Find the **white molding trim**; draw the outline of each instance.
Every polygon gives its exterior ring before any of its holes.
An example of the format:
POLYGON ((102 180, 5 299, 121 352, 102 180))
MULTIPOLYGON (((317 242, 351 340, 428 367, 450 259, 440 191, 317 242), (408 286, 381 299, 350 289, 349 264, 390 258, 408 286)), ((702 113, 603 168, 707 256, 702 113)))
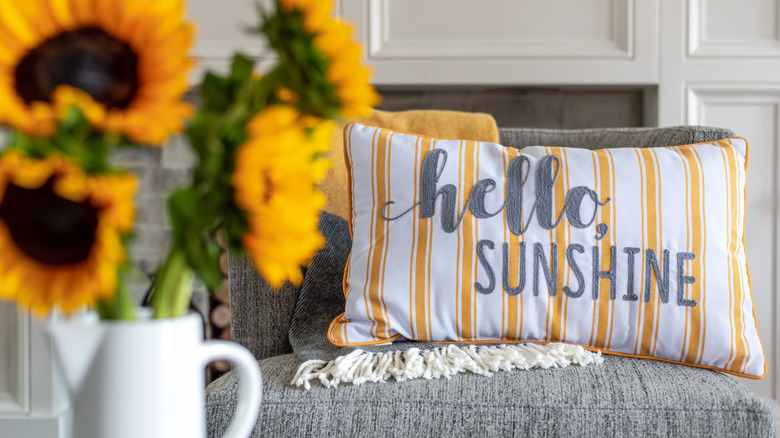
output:
POLYGON ((691 124, 698 124, 702 122, 700 113, 702 104, 709 100, 709 96, 717 95, 717 100, 722 102, 725 97, 734 102, 742 101, 746 103, 745 97, 750 97, 749 103, 760 102, 777 102, 780 97, 780 82, 754 83, 722 83, 689 83, 686 87, 686 104, 687 108, 686 119, 686 123, 691 124))
POLYGON ((610 0, 610 39, 592 38, 543 38, 531 40, 524 38, 502 38, 478 40, 466 38, 458 40, 451 38, 445 40, 405 39, 392 38, 389 33, 391 0, 362 0, 367 11, 368 58, 374 60, 409 59, 455 59, 459 60, 500 59, 556 59, 563 60, 576 59, 618 59, 631 60, 635 55, 636 11, 635 0, 610 0))
POLYGON ((191 52, 191 56, 198 59, 226 59, 231 58, 234 53, 239 52, 252 58, 260 58, 269 56, 272 52, 267 43, 258 36, 252 37, 248 37, 244 38, 224 39, 213 39, 204 41, 196 45, 191 52))
POLYGON ((14 386, 9 392, 0 392, 0 414, 26 414, 30 412, 30 319, 29 312, 25 310, 20 310, 12 303, 1 303, 9 307, 6 311, 12 314, 15 321, 15 331, 11 333, 0 334, 10 336, 9 342, 11 354, 4 359, 12 363, 14 386))
POLYGON ((200 84, 206 71, 211 71, 221 74, 226 74, 229 70, 233 55, 237 53, 244 54, 255 61, 257 70, 264 71, 276 63, 278 58, 266 43, 258 37, 256 38, 246 37, 248 38, 224 39, 215 39, 198 44, 191 52, 191 57, 196 60, 196 65, 189 73, 189 86, 200 84))
POLYGON ((746 58, 777 58, 780 54, 780 0, 773 0, 776 4, 775 30, 773 38, 758 38, 707 40, 705 34, 707 24, 705 20, 707 5, 705 0, 687 0, 687 56, 691 58, 709 58, 713 59, 746 58))
POLYGON ((0 428, 3 438, 29 438, 33 437, 44 438, 71 438, 71 420, 69 412, 58 415, 52 416, 11 417, 4 417, 0 416, 0 428))

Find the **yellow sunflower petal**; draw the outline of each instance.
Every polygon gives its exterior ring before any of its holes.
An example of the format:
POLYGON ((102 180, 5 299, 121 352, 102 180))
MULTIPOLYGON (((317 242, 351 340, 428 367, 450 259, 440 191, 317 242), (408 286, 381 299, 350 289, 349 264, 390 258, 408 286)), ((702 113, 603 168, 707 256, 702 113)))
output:
POLYGON ((22 44, 28 46, 36 42, 39 38, 32 23, 28 21, 20 7, 25 2, 5 1, 0 3, 0 24, 22 44))
POLYGON ((15 2, 18 6, 22 15, 26 18, 26 22, 32 25, 33 23, 36 30, 35 33, 39 39, 41 35, 46 38, 52 36, 58 29, 58 27, 45 4, 40 1, 21 1, 15 2))
POLYGON ((51 14, 56 23, 63 29, 70 29, 75 23, 73 15, 70 8, 70 4, 69 0, 48 0, 47 4, 51 14))
POLYGON ((90 123, 98 128, 102 128, 106 115, 105 107, 94 101, 86 92, 67 85, 61 85, 56 88, 52 94, 52 100, 56 115, 60 119, 64 119, 67 115, 72 105, 77 105, 90 123))
POLYGON ((91 0, 69 0, 72 17, 78 26, 89 26, 95 22, 93 11, 94 11, 94 2, 91 0))

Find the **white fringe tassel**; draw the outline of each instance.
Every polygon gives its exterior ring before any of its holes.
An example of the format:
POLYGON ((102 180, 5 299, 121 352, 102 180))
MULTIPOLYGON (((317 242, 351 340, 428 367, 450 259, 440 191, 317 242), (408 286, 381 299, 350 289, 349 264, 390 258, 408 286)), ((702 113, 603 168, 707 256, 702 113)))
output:
POLYGON ((449 378, 455 374, 468 371, 477 374, 491 376, 493 372, 501 370, 564 367, 573 364, 584 366, 590 364, 600 365, 603 361, 600 351, 594 353, 575 345, 560 343, 530 344, 487 346, 459 346, 451 345, 428 350, 413 348, 409 350, 379 353, 373 353, 358 349, 346 355, 327 362, 320 360, 309 360, 300 365, 291 384, 302 386, 307 390, 311 389, 311 381, 319 381, 324 387, 335 387, 342 383, 362 384, 366 382, 382 382, 392 378, 399 381, 421 378, 428 379, 449 378))

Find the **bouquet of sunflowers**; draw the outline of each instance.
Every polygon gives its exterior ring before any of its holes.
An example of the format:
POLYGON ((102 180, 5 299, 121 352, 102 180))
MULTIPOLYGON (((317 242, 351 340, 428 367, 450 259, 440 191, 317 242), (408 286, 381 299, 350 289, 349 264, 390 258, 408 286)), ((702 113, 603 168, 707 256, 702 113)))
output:
POLYGON ((196 109, 182 99, 188 89, 187 74, 194 64, 187 53, 193 41, 194 27, 183 20, 183 0, 32 0, 2 3, 0 10, 0 122, 11 129, 0 155, 0 295, 43 315, 56 307, 66 313, 85 307, 95 307, 102 319, 134 319, 136 307, 125 281, 128 268, 127 245, 133 234, 135 176, 111 163, 111 154, 116 148, 161 146, 171 134, 184 132, 198 160, 191 183, 169 195, 168 210, 172 231, 170 249, 155 278, 152 306, 155 318, 175 317, 187 313, 193 275, 214 291, 224 276, 219 269, 220 249, 212 235, 224 228, 229 246, 245 249, 262 275, 273 285, 302 281, 300 269, 324 242, 317 230, 318 214, 325 202, 316 185, 329 166, 320 154, 329 147, 334 118, 363 114, 378 101, 349 26, 332 17, 329 0, 275 0, 272 10, 260 10, 263 22, 258 28, 278 55, 277 65, 260 75, 249 58, 236 54, 228 75, 207 74, 199 88, 200 106, 196 109))

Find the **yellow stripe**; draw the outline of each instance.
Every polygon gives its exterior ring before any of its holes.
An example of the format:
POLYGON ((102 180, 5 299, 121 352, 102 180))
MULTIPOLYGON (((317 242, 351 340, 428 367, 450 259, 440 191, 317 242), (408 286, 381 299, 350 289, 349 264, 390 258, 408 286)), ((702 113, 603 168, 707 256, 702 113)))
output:
MULTIPOLYGON (((427 286, 426 291, 428 315, 427 314, 428 329, 428 333, 431 338, 433 337, 431 311, 432 307, 431 303, 432 289, 431 261, 433 250, 433 218, 430 218, 427 226, 428 239, 427 252, 427 286)), ((437 140, 433 139, 430 146, 430 150, 435 149, 437 140)))
MULTIPOLYGON (((415 250, 419 237, 417 223, 417 215, 412 213, 412 240, 410 253, 409 276, 409 323, 411 338, 417 339, 414 318, 416 314, 415 309, 415 282, 416 278, 415 263, 415 250)), ((419 197, 418 182, 419 177, 418 172, 419 152, 419 144, 422 137, 418 137, 415 141, 414 158, 414 192, 413 201, 416 203, 419 197)))
MULTIPOLYGON (((594 346, 594 337, 596 333, 598 325, 597 322, 599 314, 598 315, 599 310, 597 305, 597 301, 593 301, 592 306, 592 311, 591 332, 590 337, 588 343, 589 346, 594 346)), ((590 151, 593 166, 594 184, 594 189, 596 192, 600 192, 599 184, 598 171, 599 167, 597 161, 596 153, 594 151, 590 151)))
MULTIPOLYGON (((730 352, 725 367, 730 369, 730 365, 735 357, 735 345, 734 316, 735 314, 732 265, 729 260, 727 264, 729 295, 729 306, 728 311, 730 327, 730 352)), ((729 168, 728 161, 723 150, 721 150, 724 167, 724 179, 726 182, 726 187, 730 187, 731 183, 729 179, 729 168)), ((726 234, 729 240, 727 244, 727 254, 730 255, 731 245, 731 223, 730 220, 727 224, 726 234)), ((727 196, 726 211, 726 216, 730 217, 731 213, 732 203, 730 198, 731 194, 730 191, 725 195, 727 196)))
MULTIPOLYGON (((412 239, 410 255, 409 274, 409 315, 410 333, 412 339, 417 339, 415 324, 415 315, 417 315, 415 303, 415 295, 417 291, 415 287, 417 277, 416 274, 415 263, 416 259, 415 255, 419 240, 417 219, 417 215, 412 212, 412 239)), ((417 202, 419 198, 419 189, 418 184, 419 176, 418 172, 421 136, 415 140, 414 159, 414 194, 413 201, 417 202)))
MULTIPOLYGON (((367 319, 372 322, 369 332, 375 340, 377 339, 376 332, 376 320, 373 318, 371 310, 372 309, 371 302, 369 298, 369 287, 372 283, 371 268, 371 263, 376 253, 377 248, 373 243, 370 247, 369 255, 366 260, 366 271, 365 275, 366 281, 364 285, 363 296, 363 302, 367 303, 366 308, 367 319)), ((372 211, 369 230, 370 234, 375 236, 375 231, 376 203, 376 165, 375 167, 377 137, 381 130, 376 129, 372 138, 372 151, 370 171, 371 173, 372 197, 372 211)))
MULTIPOLYGON (((471 341, 475 340, 473 312, 473 298, 476 265, 474 261, 475 242, 474 237, 474 220, 472 215, 467 212, 464 217, 461 226, 464 238, 462 247, 463 261, 461 265, 463 280, 461 287, 461 332, 463 340, 471 341)), ((461 199, 455 213, 458 216, 465 205, 474 182, 475 174, 475 161, 474 157, 475 141, 465 141, 461 143, 463 150, 464 162, 463 183, 458 192, 461 199)))
POLYGON ((373 201, 372 216, 372 223, 376 222, 374 229, 374 247, 372 252, 370 278, 368 290, 368 296, 373 320, 376 324, 375 333, 378 338, 383 339, 389 338, 389 334, 385 314, 385 306, 383 298, 384 280, 384 270, 387 248, 386 241, 387 223, 381 216, 381 207, 389 200, 388 191, 389 187, 385 185, 388 168, 387 155, 389 151, 388 142, 388 136, 392 135, 392 131, 384 130, 379 130, 378 140, 376 144, 376 165, 372 168, 377 171, 375 194, 373 201), (382 226, 378 225, 383 222, 382 226))
MULTIPOLYGON (((385 299, 385 285, 387 256, 390 244, 385 244, 384 251, 382 257, 381 280, 380 298, 382 315, 382 319, 379 327, 384 329, 384 337, 389 339, 390 335, 389 328, 387 325, 389 322, 389 315, 385 299)), ((385 170, 386 174, 383 186, 386 188, 386 196, 383 201, 378 207, 380 208, 392 199, 390 175, 391 167, 392 139, 395 133, 390 131, 387 141, 386 163, 385 170)), ((390 242, 389 226, 390 222, 385 220, 384 223, 384 232, 383 237, 385 241, 390 242)))
MULTIPOLYGON (((501 312, 502 317, 501 324, 501 340, 507 340, 507 330, 508 326, 507 315, 507 303, 509 295, 503 289, 503 283, 497 283, 497 289, 501 291, 502 303, 502 308, 501 312)), ((506 192, 507 172, 509 157, 508 148, 504 147, 502 150, 503 176, 504 185, 503 190, 503 199, 506 199, 506 192)), ((502 214, 503 222, 503 242, 508 242, 508 230, 506 209, 505 207, 502 214)))
POLYGON ((691 218, 692 252, 697 256, 692 262, 693 276, 697 279, 695 283, 689 285, 690 295, 689 299, 697 300, 698 305, 690 308, 690 337, 684 362, 693 363, 699 363, 699 354, 703 349, 703 336, 706 326, 705 309, 706 273, 705 269, 706 247, 704 205, 705 196, 703 175, 700 161, 692 147, 682 147, 678 149, 689 165, 691 180, 690 200, 691 218))
MULTIPOLYGON (((659 265, 662 266, 662 249, 660 243, 660 210, 659 206, 660 188, 657 171, 657 164, 652 151, 648 149, 641 150, 647 171, 647 209, 647 218, 655 223, 648 223, 648 248, 655 249, 659 265)), ((650 355, 654 334, 653 328, 655 319, 656 307, 660 305, 660 292, 651 270, 650 294, 651 300, 645 304, 645 312, 640 355, 650 355)), ((640 299, 644 303, 644 296, 646 292, 643 286, 642 290, 643 294, 640 299)))
MULTIPOLYGON (((511 340, 518 340, 522 339, 523 298, 523 293, 514 296, 508 295, 505 292, 508 312, 507 317, 506 339, 511 340)), ((509 284, 513 287, 517 287, 519 283, 519 259, 520 255, 519 251, 520 241, 524 241, 524 235, 518 236, 510 232, 509 235, 509 257, 508 261, 509 267, 508 272, 509 284)), ((505 149, 509 161, 520 156, 521 152, 517 149, 505 149)), ((507 227, 505 209, 504 213, 505 229, 505 236, 507 227)), ((524 217, 521 220, 521 228, 525 226, 524 217)))
MULTIPOLYGON (((609 336, 607 342, 606 348, 610 348, 613 332, 615 300, 612 300, 610 307, 610 315, 609 336)), ((610 213, 609 233, 612 243, 617 242, 616 235, 616 213, 610 213)), ((609 150, 605 150, 609 158, 610 165, 611 185, 613 192, 614 192, 616 186, 615 183, 615 177, 614 158, 612 154, 609 150)), ((608 205, 611 212, 617 212, 616 208, 615 193, 611 193, 610 196, 610 201, 608 205)))
MULTIPOLYGON (((463 285, 466 279, 461 275, 456 275, 455 307, 456 325, 456 334, 459 341, 463 341, 462 330, 463 322, 461 316, 461 296, 463 285)), ((458 192, 456 206, 456 210, 459 210, 461 203, 461 199, 463 191, 463 178, 465 159, 463 155, 464 148, 463 143, 465 142, 461 139, 458 151, 458 192)), ((460 272, 463 267, 464 256, 463 254, 462 245, 464 238, 462 226, 455 231, 457 235, 456 258, 457 262, 453 268, 456 272, 460 272)))
POLYGON ((702 225, 700 229, 701 251, 702 255, 700 265, 702 282, 699 290, 701 295, 700 305, 701 307, 701 340, 696 358, 696 363, 700 363, 703 358, 704 348, 706 341, 707 326, 706 311, 706 286, 707 266, 706 262, 707 240, 707 227, 706 206, 705 202, 706 198, 706 194, 705 189, 706 185, 703 161, 694 147, 690 147, 693 154, 696 159, 697 165, 700 170, 702 191, 701 194, 701 221, 702 225))
POLYGON ((728 246, 730 281, 734 289, 734 316, 735 326, 733 330, 733 337, 735 341, 735 353, 731 364, 727 367, 734 372, 742 372, 743 368, 746 363, 749 352, 744 330, 745 326, 743 310, 745 296, 742 286, 742 278, 738 256, 740 238, 739 233, 739 212, 740 208, 737 202, 739 198, 738 189, 739 184, 737 170, 738 162, 735 156, 736 151, 724 142, 719 142, 728 160, 727 168, 728 172, 729 190, 729 242, 728 246))
MULTIPOLYGON (((557 288, 556 295, 552 301, 552 325, 549 339, 555 341, 562 340, 562 334, 564 294, 562 289, 565 279, 566 266, 565 254, 567 242, 566 233, 569 227, 569 221, 565 220, 554 229, 555 241, 558 247, 557 262, 558 269, 557 276, 557 288)), ((559 171, 560 181, 554 188, 553 217, 553 222, 563 212, 565 204, 565 195, 568 188, 565 181, 568 181, 568 164, 565 158, 563 148, 551 148, 550 153, 560 159, 560 167, 559 171)), ((550 259, 556 255, 551 252, 550 259)))
MULTIPOLYGON (((742 196, 741 202, 735 205, 735 209, 741 213, 736 226, 741 226, 741 230, 744 230, 745 218, 745 193, 744 188, 746 185, 746 174, 738 164, 737 151, 732 148, 731 150, 734 161, 734 170, 737 172, 739 183, 735 186, 743 188, 742 192, 737 191, 738 195, 742 196)), ((742 253, 743 257, 746 258, 744 243, 744 231, 738 234, 739 238, 738 245, 739 250, 735 253, 733 261, 740 275, 740 285, 750 284, 749 275, 747 279, 742 276, 748 273, 741 267, 745 266, 737 262, 738 253, 742 253)), ((750 345, 746 331, 747 327, 747 323, 744 318, 749 314, 742 313, 744 331, 743 329, 743 337, 747 351, 743 365, 740 369, 740 372, 745 372, 751 356, 750 345)), ((745 309, 745 300, 752 300, 751 292, 749 288, 743 291, 741 311, 745 309)), ((754 309, 752 317, 755 319, 754 309)), ((732 140, 728 140, 730 145, 732 140)))
MULTIPOLYGON (((663 268, 663 222, 662 205, 659 205, 658 212, 658 229, 659 227, 658 257, 659 265, 663 268)), ((652 351, 651 356, 655 356, 660 325, 661 304, 660 299, 660 291, 658 297, 658 302, 659 308, 657 313, 656 311, 655 325, 655 329, 651 343, 652 347, 652 351)), ((657 155, 657 151, 653 149, 649 149, 653 156, 657 164, 656 169, 658 181, 659 193, 659 204, 661 201, 661 191, 660 189, 661 185, 660 162, 657 155)), ((669 289, 667 292, 671 294, 672 285, 671 279, 669 289)), ((672 263, 670 259, 669 263, 672 263)))
MULTIPOLYGON (((599 313, 597 332, 595 343, 595 347, 605 347, 608 333, 608 325, 612 317, 611 313, 610 282, 608 279, 600 279, 598 299, 599 313)), ((595 157, 598 163, 598 173, 600 181, 598 187, 599 199, 603 200, 608 198, 612 198, 611 189, 611 175, 609 169, 609 159, 604 149, 595 151, 595 157)), ((599 241, 601 261, 599 270, 608 271, 610 267, 610 256, 613 239, 609 233, 599 241)), ((604 223, 611 224, 613 214, 611 202, 603 206, 599 210, 599 219, 598 223, 604 223)))
POLYGON ((746 314, 743 312, 748 294, 742 287, 745 283, 742 266, 739 262, 738 255, 740 248, 745 249, 741 244, 740 246, 742 233, 739 233, 740 222, 744 225, 744 204, 738 202, 740 194, 738 187, 744 187, 744 181, 739 180, 746 176, 741 170, 737 156, 737 151, 731 145, 730 140, 721 140, 722 146, 728 147, 729 155, 731 159, 731 169, 734 179, 731 187, 735 195, 733 202, 733 209, 741 213, 737 215, 737 220, 734 225, 736 235, 735 244, 735 250, 731 259, 735 269, 739 275, 738 283, 741 296, 739 311, 742 327, 741 334, 745 349, 743 364, 739 368, 739 372, 744 372, 750 358, 750 347, 745 330, 747 327, 745 320, 746 314))
MULTIPOLYGON (((479 294, 472 282, 472 331, 474 340, 478 340, 478 320, 477 315, 478 311, 477 307, 479 294)), ((475 176, 472 183, 476 184, 479 180, 480 162, 480 155, 481 143, 476 141, 475 145, 476 163, 475 176)), ((469 211, 467 214, 470 221, 473 221, 474 229, 474 237, 472 241, 473 243, 479 242, 479 221, 475 220, 469 211)), ((473 277, 476 282, 477 276, 478 263, 473 263, 474 267, 473 277)))
MULTIPOLYGON (((420 220, 420 224, 416 229, 420 231, 416 236, 413 248, 413 277, 414 281, 411 287, 410 301, 414 296, 414 304, 415 312, 409 316, 415 318, 414 326, 416 335, 413 339, 420 340, 430 340, 426 315, 430 310, 426 304, 427 296, 429 292, 426 283, 428 275, 426 263, 430 250, 428 243, 433 218, 424 218, 420 220)), ((419 145, 415 157, 415 202, 419 201, 419 175, 417 171, 419 163, 431 149, 432 139, 419 137, 419 145)), ((414 220, 416 224, 418 215, 414 214, 414 220)))
MULTIPOLYGON (((686 240, 686 252, 691 252, 691 230, 694 226, 691 222, 691 184, 688 166, 690 165, 687 160, 677 147, 671 149, 679 156, 684 169, 685 181, 685 188, 686 240)), ((679 361, 682 362, 687 351, 687 346, 689 342, 689 322, 691 311, 691 307, 685 308, 685 314, 683 338, 683 343, 680 356, 679 361)), ((685 295, 686 299, 692 299, 692 284, 686 284, 685 295)), ((686 272, 691 272, 692 264, 692 260, 686 260, 685 268, 686 272)), ((697 254, 696 257, 701 256, 697 254)))
MULTIPOLYGON (((564 298, 562 323, 563 327, 560 339, 561 341, 565 341, 566 337, 567 321, 568 311, 569 297, 567 294, 564 298)), ((571 187, 569 178, 568 157, 566 150, 562 148, 564 160, 567 162, 567 166, 565 176, 566 177, 565 182, 567 189, 571 187)), ((567 219, 566 236, 566 242, 571 242, 571 226, 567 219)), ((567 267, 565 270, 565 284, 568 285, 571 275, 571 270, 567 267)), ((566 248, 562 249, 559 248, 559 251, 563 251, 564 259, 565 261, 566 248)), ((569 266, 564 264, 558 269, 562 269, 563 266, 569 266)))
POLYGON ((642 237, 642 247, 639 254, 640 258, 640 278, 638 290, 638 301, 637 330, 634 348, 634 354, 638 354, 643 326, 641 324, 645 309, 643 302, 644 274, 645 267, 646 231, 646 211, 645 213, 648 195, 645 188, 646 180, 646 171, 643 165, 642 156, 639 149, 634 150, 637 156, 639 169, 640 191, 640 218, 642 218, 641 225, 642 229, 641 233, 642 237))

